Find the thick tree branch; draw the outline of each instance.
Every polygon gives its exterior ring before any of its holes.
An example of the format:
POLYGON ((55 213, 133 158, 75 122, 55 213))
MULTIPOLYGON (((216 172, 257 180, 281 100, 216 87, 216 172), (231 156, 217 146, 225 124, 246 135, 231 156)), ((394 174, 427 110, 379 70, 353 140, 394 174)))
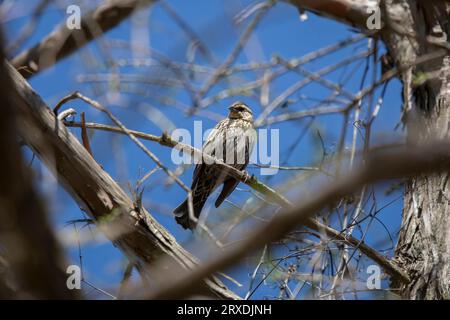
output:
POLYGON ((99 37, 116 26, 128 17, 135 10, 142 6, 153 3, 156 0, 110 0, 101 5, 96 9, 83 16, 80 29, 68 29, 65 22, 56 27, 54 31, 33 47, 17 55, 12 61, 13 66, 26 78, 30 78, 37 73, 53 65, 62 59, 71 54, 91 41, 99 37))
POLYGON ((220 256, 208 262, 191 272, 182 274, 174 271, 170 273, 177 276, 166 278, 159 285, 160 290, 147 296, 154 299, 169 298, 178 298, 190 295, 198 282, 214 272, 227 268, 246 256, 250 252, 262 247, 268 243, 281 238, 296 227, 308 224, 309 218, 325 207, 332 204, 344 196, 354 192, 364 185, 388 179, 408 177, 433 172, 446 171, 450 170, 450 143, 446 142, 428 143, 426 147, 417 147, 409 148, 403 145, 389 147, 371 151, 368 155, 367 164, 354 172, 343 177, 332 185, 325 187, 319 192, 307 198, 302 198, 296 207, 278 214, 268 223, 261 228, 255 231, 235 247, 224 251, 220 256))
POLYGON ((336 20, 360 29, 365 30, 368 28, 366 23, 369 16, 374 13, 373 9, 377 7, 375 2, 370 0, 288 0, 288 2, 297 7, 300 11, 307 10, 311 11, 321 16, 324 16, 331 19, 336 20))
POLYGON ((77 291, 72 291, 67 288, 66 283, 67 278, 62 251, 59 244, 54 235, 42 202, 32 183, 32 172, 24 163, 21 153, 18 140, 18 127, 17 114, 11 98, 12 86, 6 72, 6 68, 3 57, 0 38, 0 105, 1 109, 0 124, 0 147, 2 151, 0 158, 0 253, 0 298, 67 299, 74 299, 78 297, 77 291))
MULTIPOLYGON (((11 96, 20 116, 20 133, 24 140, 55 174, 66 189, 71 194, 81 207, 85 211, 96 221, 97 225, 105 234, 133 263, 140 271, 144 273, 151 268, 150 264, 156 259, 162 256, 168 256, 170 260, 184 269, 195 268, 197 261, 192 255, 185 251, 167 231, 143 208, 139 209, 117 184, 98 164, 78 141, 55 116, 52 110, 47 107, 43 101, 31 88, 12 66, 8 65, 8 72, 13 84, 11 96)), ((230 291, 216 278, 211 278, 203 282, 208 290, 209 294, 213 293, 216 297, 228 299, 240 299, 230 291)))
MULTIPOLYGON (((202 157, 211 164, 213 160, 224 172, 226 171, 232 176, 265 196, 269 200, 287 209, 292 208, 293 204, 287 199, 276 191, 260 181, 254 176, 249 178, 247 172, 240 171, 217 159, 205 154, 200 150, 188 145, 174 141, 166 135, 160 136, 153 135, 131 130, 130 132, 135 136, 139 138, 155 142, 165 146, 182 150, 188 154, 192 154, 197 157, 202 157)), ((387 273, 403 282, 408 282, 408 277, 395 263, 388 260, 374 249, 367 245, 362 241, 347 235, 321 223, 311 217, 305 224, 311 229, 318 232, 322 232, 334 240, 341 241, 356 248, 384 268, 387 273)), ((124 134, 126 134, 121 128, 95 123, 87 123, 84 125, 88 128, 124 134)), ((65 121, 64 125, 75 127, 82 127, 83 123, 65 121)))

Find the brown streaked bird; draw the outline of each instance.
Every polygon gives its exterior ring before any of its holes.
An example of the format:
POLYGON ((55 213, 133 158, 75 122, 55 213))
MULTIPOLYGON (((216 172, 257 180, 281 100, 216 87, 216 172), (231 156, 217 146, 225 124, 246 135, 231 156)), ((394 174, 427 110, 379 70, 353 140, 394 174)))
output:
MULTIPOLYGON (((250 156, 256 141, 256 132, 253 125, 253 121, 252 110, 245 104, 241 102, 235 102, 229 108, 229 113, 227 118, 219 122, 214 128, 208 137, 203 147, 202 151, 207 154, 219 159, 239 170, 244 170, 249 162, 250 156)), ((215 164, 209 164, 205 160, 195 166, 191 188, 193 200, 193 214, 197 219, 200 215, 202 210, 207 199, 216 188, 223 184, 222 190, 215 202, 215 208, 219 207, 222 203, 234 190, 239 182, 222 171, 215 164)), ((186 229, 191 229, 195 228, 196 224, 189 216, 188 207, 188 198, 174 210, 175 220, 186 229)))

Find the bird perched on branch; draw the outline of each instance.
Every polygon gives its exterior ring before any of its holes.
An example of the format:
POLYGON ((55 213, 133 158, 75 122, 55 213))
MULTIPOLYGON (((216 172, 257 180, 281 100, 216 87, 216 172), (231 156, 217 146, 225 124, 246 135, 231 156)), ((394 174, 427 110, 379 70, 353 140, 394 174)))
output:
MULTIPOLYGON (((252 110, 245 104, 241 102, 235 102, 229 108, 229 113, 227 118, 219 122, 214 128, 208 137, 202 149, 203 153, 223 161, 227 164, 239 170, 244 170, 247 165, 256 140, 256 132, 253 125, 253 121, 252 110)), ((202 159, 201 163, 197 164, 194 171, 192 185, 191 184, 193 212, 194 219, 190 218, 188 207, 189 203, 187 199, 174 210, 175 220, 184 228, 194 229, 196 225, 196 222, 208 197, 218 187, 223 184, 222 190, 215 203, 216 209, 233 192, 239 182, 212 163, 208 163, 207 159, 202 159)))

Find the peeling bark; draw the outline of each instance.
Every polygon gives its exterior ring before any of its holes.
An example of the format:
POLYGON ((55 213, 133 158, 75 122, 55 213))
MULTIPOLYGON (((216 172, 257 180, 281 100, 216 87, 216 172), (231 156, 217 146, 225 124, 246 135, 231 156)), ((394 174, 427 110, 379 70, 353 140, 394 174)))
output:
POLYGON ((79 297, 78 292, 69 290, 66 285, 67 276, 65 272, 66 265, 59 243, 54 235, 44 206, 32 183, 32 173, 23 161, 19 145, 17 113, 12 102, 11 96, 12 86, 7 76, 5 62, 0 40, 0 148, 2 152, 0 160, 0 299, 75 299, 79 297))
MULTIPOLYGON (((184 269, 196 268, 197 263, 196 259, 179 245, 174 237, 163 228, 144 208, 138 209, 133 202, 111 177, 107 174, 78 141, 55 116, 53 112, 11 65, 7 67, 12 84, 11 97, 20 118, 20 126, 19 131, 24 140, 55 175, 65 188, 79 204, 80 208, 93 218, 100 230, 125 254, 141 273, 145 277, 151 281, 151 270, 153 262, 163 256, 168 256, 172 262, 184 269)), ((224 299, 241 299, 230 291, 216 277, 211 277, 198 286, 200 294, 213 296, 224 299)))
MULTIPOLYGON (((394 280, 392 287, 399 290, 403 297, 409 299, 450 299, 450 192, 448 184, 449 173, 425 175, 411 179, 406 183, 402 223, 394 260, 411 276, 411 283, 404 285, 394 280)), ((382 29, 379 34, 386 45, 392 59, 398 67, 409 65, 420 56, 438 49, 441 42, 448 48, 450 27, 449 20, 450 6, 448 1, 438 0, 381 0, 380 4, 382 29)), ((399 78, 403 84, 403 119, 408 131, 408 141, 412 144, 425 144, 430 140, 447 137, 450 107, 450 67, 445 65, 446 58, 441 58, 404 70, 399 78)), ((366 24, 368 10, 372 11, 376 2, 367 0, 356 1, 352 0, 291 0, 290 2, 301 10, 306 9, 323 16, 360 28, 362 32, 368 32, 366 24)), ((450 66, 450 52, 447 60, 450 66)))

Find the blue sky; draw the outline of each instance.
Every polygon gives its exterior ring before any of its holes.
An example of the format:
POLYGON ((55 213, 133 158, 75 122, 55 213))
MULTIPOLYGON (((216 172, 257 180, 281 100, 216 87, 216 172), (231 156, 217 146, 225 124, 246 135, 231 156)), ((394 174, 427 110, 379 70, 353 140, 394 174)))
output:
MULTIPOLYGON (((164 105, 151 97, 123 92, 119 94, 113 83, 92 83, 79 81, 83 76, 104 74, 113 71, 125 75, 164 75, 162 71, 151 67, 117 66, 106 61, 117 62, 132 58, 149 58, 145 53, 131 55, 127 48, 107 47, 110 39, 127 41, 143 35, 129 31, 136 25, 148 22, 148 34, 139 43, 151 45, 154 50, 177 62, 188 62, 186 53, 189 45, 186 35, 160 5, 156 4, 149 10, 143 10, 98 40, 30 80, 31 86, 53 107, 61 97, 76 90, 102 102, 130 128, 154 134, 161 134, 160 122, 148 114, 149 110, 161 110, 176 127, 192 130, 194 120, 202 120, 205 128, 214 126, 216 121, 198 115, 188 117, 178 110, 164 105)), ((307 21, 300 21, 297 9, 280 2, 264 17, 235 63, 264 62, 277 54, 285 59, 296 58, 354 35, 354 30, 341 24, 309 13, 307 21)), ((232 17, 253 2, 247 1, 196 0, 190 1, 176 0, 167 2, 190 26, 211 51, 217 61, 223 61, 233 48, 251 18, 236 26, 232 17)), ((319 158, 317 130, 323 138, 327 152, 334 153, 338 142, 342 120, 341 115, 316 117, 311 125, 309 118, 269 127, 280 130, 280 159, 284 165, 313 165, 319 158), (304 137, 288 158, 288 150, 304 128, 308 128, 304 137)), ((134 184, 143 174, 155 167, 154 163, 125 137, 115 137, 109 133, 97 132, 90 135, 94 157, 113 178, 126 188, 128 183, 134 184)), ((95 241, 82 244, 83 270, 88 281, 106 290, 114 287, 121 279, 125 261, 120 252, 101 236, 97 236, 95 241)), ((191 232, 182 230, 174 221, 170 214, 171 209, 184 199, 185 192, 174 184, 166 186, 166 176, 159 171, 148 180, 149 185, 144 194, 144 205, 181 243, 188 243, 192 238, 191 232)), ((73 226, 67 226, 68 221, 84 217, 77 205, 65 191, 55 183, 37 159, 32 163, 42 180, 39 187, 46 199, 53 220, 58 231, 73 230, 73 226)), ((394 129, 400 118, 400 84, 394 79, 387 88, 383 105, 373 125, 372 142, 377 144, 403 135, 402 131, 394 129)), ((379 207, 395 201, 377 215, 394 236, 399 227, 402 204, 401 189, 387 196, 383 191, 391 186, 387 182, 377 189, 379 207)), ((61 1, 46 10, 30 39, 23 46, 28 47, 37 42, 65 19, 65 8, 70 2, 61 1)), ((26 13, 36 1, 18 0, 17 7, 6 25, 9 41, 13 40, 29 17, 26 13)), ((306 65, 307 70, 315 71, 365 49, 368 40, 363 41, 306 65)), ((311 107, 316 103, 301 96, 322 99, 330 93, 314 83, 291 97, 302 101, 288 106, 289 110, 296 111, 311 107)), ((248 259, 228 272, 245 285, 241 288, 229 287, 242 296, 247 292, 249 275, 253 270, 255 259, 248 259)), ((262 112, 258 100, 247 96, 239 96, 221 100, 207 109, 225 117, 227 106, 235 100, 241 100, 249 104, 257 116, 262 112)), ((382 223, 374 222, 366 239, 368 243, 379 249, 386 248, 386 233, 382 223)), ((294 72, 280 78, 271 86, 270 99, 273 99, 300 78, 294 72)), ((364 59, 349 66, 357 69, 344 87, 353 94, 359 90, 365 63, 364 59)), ((192 104, 188 94, 182 90, 158 88, 149 91, 173 98, 186 105, 192 104)), ((105 116, 80 102, 72 102, 70 106, 86 112, 88 121, 109 123, 105 116)), ((170 165, 170 149, 146 142, 146 146, 174 170, 175 165, 170 165)), ((275 176, 260 178, 275 187, 288 177, 291 172, 281 172, 275 176)), ((66 246, 68 259, 74 263, 79 263, 79 250, 77 245, 66 246)), ((248 193, 238 189, 230 198, 233 202, 243 204, 248 197, 248 193)), ((273 297, 273 290, 268 286, 256 292, 253 298, 273 297)), ((244 82, 262 76, 257 72, 247 72, 238 80, 244 82)), ((210 97, 230 85, 223 81, 209 92, 210 97)), ((186 184, 190 184, 192 172, 192 167, 180 177, 186 184)), ((331 74, 326 79, 337 81, 344 75, 342 70, 331 74)), ((108 298, 87 287, 86 294, 91 297, 108 298)), ((299 196, 299 191, 294 189, 287 194, 294 202, 299 196)), ((207 60, 197 54, 195 63, 209 66, 207 60)), ((345 146, 350 146, 352 137, 348 134, 345 146)), ((93 5, 84 6, 80 3, 82 13, 93 5)), ((249 167, 250 172, 258 176, 259 171, 249 167)), ((231 207, 225 203, 220 210, 225 211, 231 207)), ((73 133, 79 134, 79 130, 73 129, 73 133)), ((202 81, 193 81, 196 86, 202 81)), ((138 89, 149 89, 141 85, 138 89)), ((318 186, 310 185, 312 190, 318 186)), ((352 122, 348 126, 352 131, 352 122)))

